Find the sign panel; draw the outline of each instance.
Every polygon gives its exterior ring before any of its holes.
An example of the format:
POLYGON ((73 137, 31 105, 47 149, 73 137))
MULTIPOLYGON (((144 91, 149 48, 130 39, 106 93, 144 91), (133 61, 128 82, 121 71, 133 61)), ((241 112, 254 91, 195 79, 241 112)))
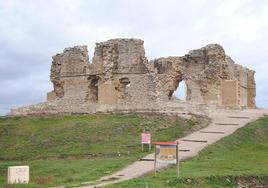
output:
POLYGON ((159 163, 176 164, 177 162, 177 145, 156 145, 156 162, 159 163))
POLYGON ((150 144, 151 142, 151 134, 149 133, 141 133, 141 143, 144 144, 150 144))
POLYGON ((29 183, 29 166, 11 166, 13 167, 8 167, 8 183, 11 184, 25 184, 29 183))

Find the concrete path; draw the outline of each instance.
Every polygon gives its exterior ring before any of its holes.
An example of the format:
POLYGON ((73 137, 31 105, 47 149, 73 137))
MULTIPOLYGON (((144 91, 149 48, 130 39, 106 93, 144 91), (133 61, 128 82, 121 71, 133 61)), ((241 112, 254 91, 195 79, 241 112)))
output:
MULTIPOLYGON (((268 110, 256 109, 246 110, 241 111, 233 110, 228 111, 224 110, 219 110, 216 112, 210 114, 209 116, 212 120, 211 124, 208 127, 204 128, 178 140, 180 142, 179 147, 179 157, 180 161, 184 160, 190 157, 197 155, 199 151, 200 151, 209 145, 214 143, 222 138, 227 136, 235 132, 238 128, 242 127, 248 123, 268 114, 268 110)), ((123 169, 108 176, 103 177, 97 181, 92 185, 83 186, 83 188, 88 188, 101 187, 106 185, 120 182, 139 177, 154 171, 154 162, 152 161, 154 158, 154 154, 151 154, 143 158, 149 161, 137 161, 123 169)), ((159 170, 168 167, 167 165, 161 165, 157 164, 157 169, 159 170)))

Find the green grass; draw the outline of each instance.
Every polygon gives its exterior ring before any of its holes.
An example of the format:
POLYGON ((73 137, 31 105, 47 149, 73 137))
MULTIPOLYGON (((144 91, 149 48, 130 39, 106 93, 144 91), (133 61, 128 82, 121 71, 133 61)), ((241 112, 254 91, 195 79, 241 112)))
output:
MULTIPOLYGON (((107 175, 114 171, 119 169, 145 155, 147 152, 141 153, 140 140, 140 134, 142 130, 149 131, 153 134, 152 139, 158 141, 171 141, 206 125, 206 123, 200 123, 200 119, 190 120, 183 120, 178 118, 160 117, 114 116, 92 115, 73 115, 71 116, 27 117, 0 118, 0 146, 1 150, 0 157, 0 186, 7 187, 6 180, 7 167, 11 165, 30 165, 30 171, 31 183, 26 187, 47 187, 59 185, 70 185, 87 181, 92 181, 102 176, 107 175)), ((11 186, 15 188, 21 186, 11 186)))
MULTIPOLYGON (((264 182, 266 187, 268 186, 268 118, 263 118, 255 122, 249 124, 245 127, 240 129, 233 134, 208 147, 197 156, 180 164, 180 173, 181 177, 179 181, 176 178, 176 169, 172 168, 166 171, 158 173, 156 178, 151 175, 117 184, 106 187, 129 187, 133 188, 138 187, 151 187, 155 188, 174 187, 185 187, 190 188, 209 187, 217 187, 221 188, 228 187, 237 187, 237 183, 241 181, 245 184, 256 181, 259 182, 264 182), (254 180, 248 181, 252 176, 254 180)), ((252 185, 248 187, 257 187, 252 185)))
MULTIPOLYGON (((92 181, 99 177, 110 174, 113 171, 118 169, 122 167, 122 161, 118 156, 117 158, 93 159, 88 159, 56 160, 44 160, 22 161, 17 161, 1 162, 0 167, 1 170, 0 173, 2 177, 0 179, 1 182, 0 187, 5 186, 6 176, 6 170, 8 166, 19 165, 30 165, 30 173, 31 183, 28 187, 48 187, 58 185, 65 185, 78 183, 86 181, 92 181)), ((131 161, 131 158, 123 158, 123 163, 125 164, 131 161)), ((11 186, 14 187, 22 187, 20 186, 11 186)))
POLYGON ((259 187, 260 188, 266 188, 268 184, 268 176, 246 176, 242 177, 238 176, 237 177, 231 176, 212 176, 208 177, 182 178, 178 180, 173 178, 169 178, 172 176, 161 176, 157 177, 151 177, 149 181, 146 178, 142 179, 138 179, 132 180, 124 183, 109 185, 104 187, 115 188, 129 188, 127 187, 134 188, 255 188, 259 187))

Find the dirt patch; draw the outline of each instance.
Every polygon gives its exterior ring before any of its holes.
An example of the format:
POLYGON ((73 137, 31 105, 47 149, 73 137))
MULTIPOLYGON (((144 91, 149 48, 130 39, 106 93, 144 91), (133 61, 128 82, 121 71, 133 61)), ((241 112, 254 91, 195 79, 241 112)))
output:
POLYGON ((255 176, 251 176, 247 177, 235 177, 234 180, 235 183, 238 188, 267 188, 268 186, 268 176, 261 177, 255 176))
POLYGON ((53 182, 54 177, 52 176, 44 176, 42 177, 38 177, 33 180, 33 182, 35 182, 37 184, 41 185, 45 185, 51 182, 52 180, 53 182))
POLYGON ((113 181, 120 179, 121 178, 115 177, 109 177, 111 178, 104 179, 99 182, 113 181))

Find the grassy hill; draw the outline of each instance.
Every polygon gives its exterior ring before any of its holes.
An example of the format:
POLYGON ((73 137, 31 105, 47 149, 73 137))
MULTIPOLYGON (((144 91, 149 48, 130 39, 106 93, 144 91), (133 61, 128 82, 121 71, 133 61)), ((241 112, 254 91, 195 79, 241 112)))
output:
POLYGON ((233 134, 227 137, 226 137, 202 151, 199 155, 185 162, 181 163, 180 170, 181 177, 178 181, 176 178, 176 168, 159 173, 157 177, 149 176, 113 185, 107 187, 121 188, 125 187, 138 188, 144 187, 161 188, 175 187, 196 188, 217 188, 238 187, 242 188, 268 187, 268 117, 249 124, 245 127, 241 128, 233 134))
POLYGON ((156 141, 172 141, 206 125, 208 121, 204 119, 195 118, 194 120, 183 120, 179 118, 148 116, 150 117, 126 116, 81 115, 71 115, 73 116, 26 117, 0 118, 0 187, 24 187, 26 186, 11 186, 6 184, 7 167, 13 165, 29 165, 31 183, 27 187, 49 187, 59 185, 70 185, 87 181, 95 180, 102 176, 110 174, 114 171, 119 169, 145 155, 146 152, 141 153, 140 138, 140 134, 142 130, 149 131, 152 133, 152 139, 156 141))

